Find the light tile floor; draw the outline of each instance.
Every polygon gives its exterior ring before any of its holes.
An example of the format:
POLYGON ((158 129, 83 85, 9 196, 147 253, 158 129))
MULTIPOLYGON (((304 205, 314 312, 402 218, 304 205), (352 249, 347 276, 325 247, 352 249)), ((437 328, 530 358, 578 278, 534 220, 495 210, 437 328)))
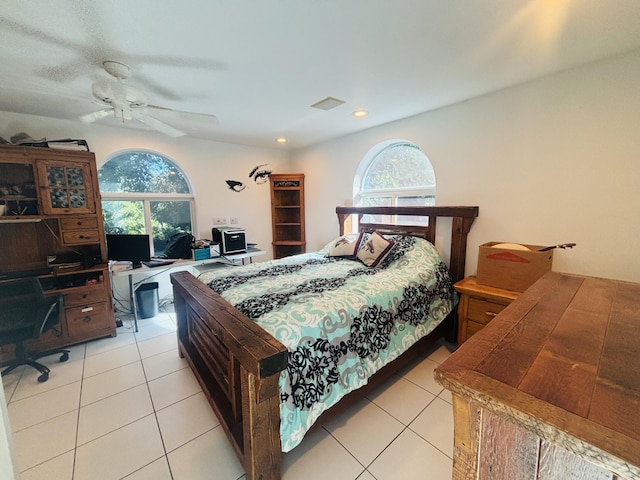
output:
MULTIPOLYGON (((22 480, 106 480, 110 479, 155 480, 243 479, 244 471, 186 362, 178 357, 173 313, 162 313, 155 317, 139 321, 139 332, 133 333, 129 322, 117 330, 117 337, 98 340, 72 347, 69 361, 60 364, 56 355, 42 359, 52 370, 49 381, 39 384, 36 370, 22 367, 3 378, 17 461, 22 480)), ((450 394, 433 381, 432 370, 450 354, 444 346, 438 346, 373 393, 307 436, 301 445, 283 457, 283 479, 388 480, 403 479, 449 480, 452 474, 453 420, 450 394)))

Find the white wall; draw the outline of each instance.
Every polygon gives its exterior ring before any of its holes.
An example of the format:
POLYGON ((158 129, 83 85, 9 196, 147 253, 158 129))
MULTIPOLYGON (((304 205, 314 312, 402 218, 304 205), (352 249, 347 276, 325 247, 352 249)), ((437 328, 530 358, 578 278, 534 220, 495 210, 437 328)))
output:
POLYGON ((4 389, 0 389, 0 478, 7 480, 13 480, 19 478, 18 467, 14 460, 15 456, 12 436, 4 389))
POLYGON ((575 242, 578 246, 572 250, 556 250, 553 270, 634 281, 640 281, 640 182, 640 50, 565 72, 301 150, 292 153, 293 169, 306 174, 306 210, 308 249, 315 249, 338 234, 335 205, 344 205, 352 196, 352 179, 358 163, 369 149, 378 142, 392 138, 406 138, 421 146, 432 162, 437 176, 437 204, 442 205, 478 205, 481 212, 470 232, 466 274, 476 273, 478 245, 490 241, 508 241, 542 245, 575 242))
POLYGON ((28 133, 34 138, 82 138, 87 140, 91 150, 95 153, 98 167, 114 154, 127 149, 147 149, 166 155, 180 166, 192 182, 196 196, 196 238, 210 238, 213 217, 239 217, 239 226, 246 228, 248 240, 257 243, 271 254, 270 192, 268 183, 257 186, 247 175, 255 165, 264 164, 274 172, 288 172, 289 153, 279 149, 263 149, 225 143, 191 139, 186 137, 174 139, 158 133, 82 124, 78 122, 56 120, 49 118, 0 112, 0 136, 8 140, 12 135, 23 131, 28 133), (249 186, 242 192, 232 192, 225 183, 226 179, 241 180, 249 186))

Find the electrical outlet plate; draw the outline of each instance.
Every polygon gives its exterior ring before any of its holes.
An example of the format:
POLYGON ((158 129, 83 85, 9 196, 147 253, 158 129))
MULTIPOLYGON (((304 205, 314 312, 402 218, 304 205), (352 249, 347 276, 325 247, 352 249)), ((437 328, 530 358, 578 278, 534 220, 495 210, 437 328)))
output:
POLYGON ((235 225, 239 224, 238 223, 238 219, 239 218, 231 216, 233 217, 230 217, 230 224, 235 225))
POLYGON ((216 225, 225 225, 228 223, 226 217, 214 217, 213 220, 213 224, 216 225))

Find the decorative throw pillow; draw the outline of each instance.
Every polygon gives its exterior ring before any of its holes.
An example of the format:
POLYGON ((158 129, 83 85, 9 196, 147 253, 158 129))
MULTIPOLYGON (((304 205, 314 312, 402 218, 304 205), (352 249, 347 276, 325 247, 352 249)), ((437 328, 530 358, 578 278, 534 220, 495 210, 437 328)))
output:
POLYGON ((349 238, 341 237, 337 239, 332 247, 327 254, 328 256, 341 257, 356 257, 357 252, 361 237, 361 234, 353 241, 349 241, 349 238))
POLYGON ((367 239, 362 242, 357 252, 357 258, 361 260, 366 265, 370 267, 374 267, 378 265, 390 251, 394 243, 393 241, 385 238, 378 232, 373 232, 367 239))

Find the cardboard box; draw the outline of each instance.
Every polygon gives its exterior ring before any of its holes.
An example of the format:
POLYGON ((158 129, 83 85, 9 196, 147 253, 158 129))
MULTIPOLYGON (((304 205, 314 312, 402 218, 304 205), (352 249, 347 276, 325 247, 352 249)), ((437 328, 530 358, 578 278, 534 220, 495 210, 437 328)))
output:
POLYGON ((545 246, 521 244, 529 249, 523 250, 493 246, 506 242, 489 242, 479 246, 478 268, 476 280, 478 284, 496 287, 517 292, 523 292, 544 274, 552 269, 553 250, 541 251, 545 246))

